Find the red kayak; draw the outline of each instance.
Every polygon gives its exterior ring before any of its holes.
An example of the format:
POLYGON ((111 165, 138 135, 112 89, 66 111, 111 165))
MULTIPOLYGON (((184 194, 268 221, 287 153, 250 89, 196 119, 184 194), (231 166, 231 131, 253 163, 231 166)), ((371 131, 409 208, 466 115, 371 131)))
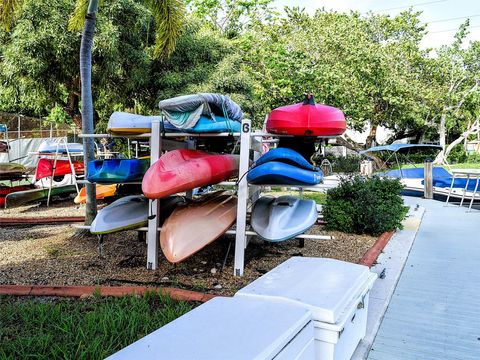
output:
POLYGON ((269 133, 299 136, 319 137, 326 136, 337 136, 343 134, 346 129, 346 121, 342 111, 331 106, 316 104, 312 95, 307 95, 303 103, 285 106, 274 109, 269 115, 266 124, 266 128, 269 133))
MULTIPOLYGON (((46 177, 52 176, 54 161, 54 159, 41 158, 37 165, 35 177, 36 181, 46 177)), ((72 173, 70 164, 68 160, 57 160, 54 176, 60 176, 72 173)), ((76 174, 82 174, 84 171, 84 163, 81 161, 72 161, 74 168, 76 174)))
POLYGON ((3 208, 5 205, 5 199, 8 194, 19 191, 22 191, 34 189, 34 185, 21 185, 17 186, 11 186, 13 187, 5 186, 0 186, 0 208, 3 208))
POLYGON ((219 155, 209 154, 202 151, 181 149, 171 151, 165 154, 152 166, 148 170, 145 174, 142 183, 142 190, 146 197, 153 199, 162 198, 180 192, 182 192, 196 188, 218 183, 234 176, 238 174, 239 158, 237 155, 219 155))

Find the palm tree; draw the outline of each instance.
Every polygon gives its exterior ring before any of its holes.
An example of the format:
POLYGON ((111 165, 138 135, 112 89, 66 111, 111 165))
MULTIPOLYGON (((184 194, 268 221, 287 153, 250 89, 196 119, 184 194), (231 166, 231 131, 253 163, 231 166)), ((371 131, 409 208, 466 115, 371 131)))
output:
MULTIPOLYGON (((93 39, 99 0, 76 0, 75 10, 69 22, 69 30, 79 30, 83 28, 80 50, 81 97, 82 103, 82 133, 87 134, 92 134, 94 130, 93 123, 93 114, 94 114, 91 83, 93 39)), ((151 11, 156 24, 156 37, 154 54, 156 58, 169 56, 174 50, 183 22, 185 7, 182 0, 144 0, 151 11)), ((0 20, 7 32, 12 27, 20 13, 24 0, 1 0, 0 5, 0 20)), ((85 224, 90 225, 96 214, 96 201, 95 186, 87 183, 86 190, 87 198, 85 224)), ((84 138, 84 155, 85 170, 89 161, 94 159, 94 144, 92 138, 84 138)))

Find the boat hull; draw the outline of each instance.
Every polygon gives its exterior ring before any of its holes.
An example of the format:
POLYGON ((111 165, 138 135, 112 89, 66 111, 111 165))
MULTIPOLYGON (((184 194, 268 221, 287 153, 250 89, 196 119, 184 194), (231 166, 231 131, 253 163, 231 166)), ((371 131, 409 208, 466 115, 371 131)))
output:
MULTIPOLYGON (((56 164, 54 160, 50 159, 40 158, 37 164, 35 176, 35 180, 37 181, 43 178, 52 176, 52 173, 54 172, 53 176, 61 176, 72 173, 70 162, 67 160, 57 160, 56 164), (54 164, 56 165, 55 169, 53 170, 54 164)), ((83 174, 84 170, 84 165, 82 161, 72 161, 73 168, 76 174, 83 174)))
POLYGON ((106 184, 141 181, 149 166, 149 159, 110 159, 106 160, 96 160, 88 162, 88 171, 87 180, 93 183, 106 184))
POLYGON ((15 163, 0 163, 0 180, 4 180, 17 179, 21 177, 26 173, 26 169, 23 165, 15 163))
POLYGON ((260 165, 250 170, 247 176, 247 181, 252 184, 259 185, 284 185, 313 186, 321 183, 324 174, 320 171, 313 171, 302 169, 282 162, 272 161, 260 165))
MULTIPOLYGON (((42 201, 47 199, 49 189, 34 189, 28 190, 15 192, 11 193, 6 196, 6 208, 15 207, 30 203, 34 201, 42 201)), ((59 196, 68 195, 76 192, 76 187, 73 185, 66 185, 68 186, 55 187, 51 188, 51 196, 59 196)))
POLYGON ((214 241, 226 232, 234 223, 236 219, 237 201, 237 197, 223 193, 214 193, 205 196, 205 197, 186 206, 177 208, 167 219, 162 227, 160 238, 160 244, 163 252, 168 261, 172 263, 178 263, 183 261, 214 241))
POLYGON ((0 186, 0 208, 1 208, 5 207, 6 197, 8 194, 20 191, 30 190, 34 188, 34 186, 32 185, 20 185, 18 186, 14 186, 10 187, 6 186, 0 186))
POLYGON ((317 105, 299 103, 292 105, 284 106, 273 110, 268 116, 266 124, 266 128, 269 133, 280 134, 284 134, 298 136, 325 137, 338 136, 344 133, 346 129, 346 121, 343 112, 336 108, 329 106, 317 104, 317 105))
POLYGON ((144 177, 142 183, 142 192, 149 198, 153 199, 162 198, 180 192, 191 190, 197 187, 201 187, 218 183, 237 175, 239 162, 239 157, 235 155, 215 155, 206 153, 202 151, 181 149, 171 151, 163 155, 154 165, 149 168, 144 177))
MULTIPOLYGON (((117 186, 116 184, 106 185, 97 184, 96 187, 96 199, 103 199, 107 197, 111 197, 116 195, 117 190, 117 186)), ((75 197, 74 202, 76 204, 82 204, 86 203, 86 189, 84 186, 82 189, 81 187, 79 194, 75 197)))
POLYGON ((251 224, 254 231, 263 239, 270 242, 280 242, 294 237, 303 233, 316 223, 318 215, 315 201, 311 200, 301 200, 292 196, 282 196, 277 198, 271 197, 263 197, 257 200, 252 211, 251 224))

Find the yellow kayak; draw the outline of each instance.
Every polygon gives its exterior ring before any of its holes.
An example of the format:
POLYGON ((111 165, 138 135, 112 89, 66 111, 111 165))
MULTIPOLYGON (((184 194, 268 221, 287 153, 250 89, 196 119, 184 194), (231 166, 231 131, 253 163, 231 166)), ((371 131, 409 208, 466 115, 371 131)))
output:
MULTIPOLYGON (((97 184, 96 187, 96 198, 98 199, 102 199, 106 197, 110 197, 115 195, 117 190, 117 186, 116 184, 108 185, 103 185, 97 184)), ((76 196, 74 200, 75 204, 81 204, 86 203, 86 189, 84 186, 80 191, 80 193, 76 196)))

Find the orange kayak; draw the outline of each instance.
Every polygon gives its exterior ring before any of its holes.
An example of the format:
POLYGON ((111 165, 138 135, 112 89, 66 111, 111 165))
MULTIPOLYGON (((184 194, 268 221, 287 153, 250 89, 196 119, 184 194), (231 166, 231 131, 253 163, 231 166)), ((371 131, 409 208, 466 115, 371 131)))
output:
MULTIPOLYGON (((108 185, 103 185, 97 184, 96 187, 96 198, 98 199, 102 199, 106 197, 110 197, 115 195, 117 190, 117 186, 116 184, 108 185)), ((77 204, 82 204, 86 202, 86 189, 87 188, 83 187, 73 201, 77 204)))
POLYGON ((198 200, 186 206, 176 208, 163 224, 160 236, 160 244, 163 252, 168 261, 174 263, 178 263, 191 256, 224 234, 234 223, 236 219, 237 207, 237 197, 222 192, 209 194, 198 200))
POLYGON ((209 154, 202 151, 181 149, 168 152, 160 157, 158 161, 148 169, 144 176, 142 183, 142 190, 147 198, 154 199, 162 198, 180 192, 218 183, 237 175, 239 163, 239 155, 223 155, 209 154))

